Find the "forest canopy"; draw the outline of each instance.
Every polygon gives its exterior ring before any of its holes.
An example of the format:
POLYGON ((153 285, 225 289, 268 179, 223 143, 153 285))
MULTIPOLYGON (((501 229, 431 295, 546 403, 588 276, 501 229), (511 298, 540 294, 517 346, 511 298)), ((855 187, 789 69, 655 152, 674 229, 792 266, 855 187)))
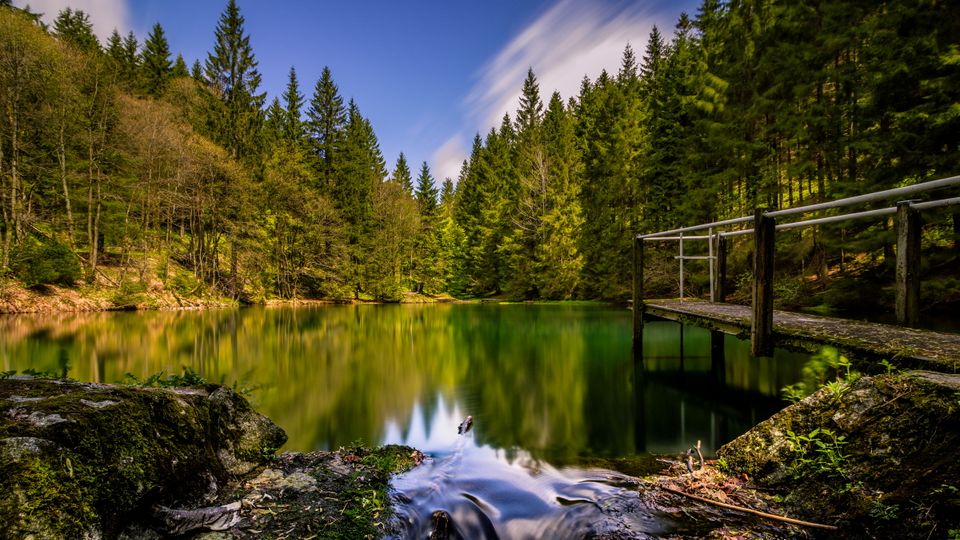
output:
MULTIPOLYGON (((584 79, 578 96, 541 93, 533 65, 522 86, 521 106, 486 133, 478 134, 457 178, 435 178, 427 163, 409 163, 402 152, 391 168, 384 160, 374 127, 355 100, 345 99, 329 68, 314 82, 302 84, 293 65, 283 95, 267 98, 240 8, 229 0, 214 31, 214 49, 191 66, 171 49, 158 23, 142 41, 132 33, 98 42, 86 13, 68 8, 47 28, 37 15, 0 1, 0 275, 27 285, 89 283, 123 288, 158 282, 187 291, 203 288, 249 303, 271 298, 400 299, 407 293, 521 299, 625 299, 629 294, 633 235, 752 213, 755 208, 786 208, 955 175, 960 169, 960 6, 952 2, 704 1, 694 16, 681 15, 672 31, 654 28, 641 55, 625 43, 619 71, 584 79)), ((848 301, 828 281, 891 284, 893 225, 884 221, 818 228, 795 234, 778 247, 781 299, 841 305, 848 301)), ((925 292, 940 301, 960 301, 960 214, 947 210, 925 216, 925 274, 934 279, 925 292)), ((677 294, 665 261, 651 271, 654 292, 677 294)), ((734 252, 734 272, 747 272, 746 255, 734 252)))

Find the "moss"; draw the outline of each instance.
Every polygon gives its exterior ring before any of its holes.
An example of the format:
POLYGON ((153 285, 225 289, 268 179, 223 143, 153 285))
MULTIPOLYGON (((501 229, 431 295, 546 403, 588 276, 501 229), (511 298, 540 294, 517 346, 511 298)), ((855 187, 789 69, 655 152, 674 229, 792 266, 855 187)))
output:
POLYGON ((939 525, 957 526, 957 499, 948 495, 949 487, 937 493, 936 486, 952 486, 960 475, 960 467, 952 456, 960 440, 960 435, 954 427, 960 423, 960 410, 956 398, 960 376, 926 372, 912 372, 863 378, 853 382, 847 392, 838 397, 824 389, 783 411, 717 452, 733 470, 751 475, 759 485, 779 490, 788 510, 807 519, 845 522, 845 536, 907 536, 930 533, 939 525), (819 428, 845 436, 842 467, 822 467, 815 445, 800 449, 790 443, 789 430, 803 436, 819 428), (888 519, 894 508, 922 508, 924 512, 911 512, 895 520, 888 519))
POLYGON ((108 537, 116 534, 133 511, 155 502, 187 502, 207 489, 211 479, 223 483, 230 477, 222 459, 231 455, 238 438, 258 439, 257 460, 261 459, 260 445, 280 446, 285 438, 279 428, 252 433, 243 426, 233 431, 223 428, 233 423, 249 426, 251 417, 264 418, 251 412, 246 402, 225 388, 221 402, 235 400, 232 417, 213 405, 206 390, 160 390, 35 380, 0 380, 0 409, 6 408, 7 414, 0 414, 0 441, 32 440, 39 449, 30 459, 6 460, 0 490, 18 492, 18 497, 4 499, 0 514, 25 514, 16 531, 28 531, 53 515, 63 520, 50 536, 77 537, 70 524, 76 522, 100 531, 108 537), (217 409, 217 426, 214 422, 212 411, 217 409))

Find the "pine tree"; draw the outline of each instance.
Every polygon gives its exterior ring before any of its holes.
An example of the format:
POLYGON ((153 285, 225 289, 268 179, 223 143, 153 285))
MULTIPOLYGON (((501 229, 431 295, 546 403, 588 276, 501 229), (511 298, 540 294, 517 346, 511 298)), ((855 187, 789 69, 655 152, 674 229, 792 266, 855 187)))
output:
POLYGON ((284 135, 291 141, 300 141, 304 135, 304 130, 302 116, 302 108, 305 102, 303 94, 300 91, 295 68, 291 66, 289 73, 287 86, 283 95, 284 108, 285 114, 283 124, 284 135))
POLYGON ((223 114, 218 120, 214 133, 236 159, 247 159, 256 151, 259 130, 262 119, 261 109, 266 95, 258 92, 261 81, 249 36, 244 31, 244 18, 240 13, 235 0, 229 0, 227 5, 219 20, 215 33, 215 43, 213 51, 209 53, 205 65, 205 77, 214 94, 224 105, 223 114))
POLYGON ((171 74, 173 78, 186 77, 190 75, 186 64, 182 54, 178 54, 174 63, 171 74))
POLYGON ((392 180, 400 185, 404 192, 411 196, 413 195, 413 185, 411 173, 407 161, 403 152, 400 152, 396 164, 392 178, 392 180))
POLYGON ((192 79, 198 83, 202 83, 205 84, 205 80, 202 66, 199 60, 195 60, 191 67, 190 75, 192 79))
POLYGON ((417 182, 416 199, 421 217, 421 228, 417 236, 415 246, 416 256, 413 270, 415 291, 421 293, 427 292, 432 293, 440 292, 443 286, 446 271, 441 253, 442 234, 439 211, 438 192, 427 163, 423 162, 417 182))
POLYGON ((316 84, 308 112, 307 130, 314 154, 318 160, 318 174, 321 190, 333 190, 336 167, 336 158, 344 142, 346 125, 348 118, 337 86, 334 82, 329 67, 324 67, 320 78, 316 84))
POLYGON ((416 199, 422 216, 430 217, 434 216, 438 207, 438 190, 435 185, 434 180, 431 174, 427 163, 423 162, 418 178, 416 192, 416 199))
POLYGON ((93 27, 88 14, 81 10, 74 10, 68 7, 58 13, 53 26, 53 33, 64 42, 72 45, 85 52, 100 51, 100 44, 93 32, 93 27))
POLYGON ((541 297, 551 299, 571 299, 578 291, 583 263, 578 243, 583 220, 579 197, 582 166, 577 148, 573 117, 565 110, 560 94, 553 93, 543 121, 544 142, 549 170, 549 180, 545 195, 545 209, 537 232, 535 285, 541 297))
POLYGON ((532 68, 530 68, 524 81, 520 101, 520 106, 517 113, 516 122, 516 131, 521 137, 521 145, 529 144, 537 138, 539 133, 539 128, 543 118, 543 105, 539 95, 539 86, 532 68))
POLYGON ((155 23, 145 42, 141 58, 141 64, 140 68, 145 92, 156 97, 162 95, 172 76, 172 65, 170 59, 170 50, 163 29, 159 23, 155 23))
MULTIPOLYGON (((537 297, 535 269, 537 265, 536 250, 542 219, 546 212, 546 199, 549 181, 549 167, 542 137, 543 105, 540 99, 538 84, 531 68, 524 82, 516 122, 515 155, 516 185, 509 188, 505 207, 508 211, 502 216, 501 224, 504 240, 499 250, 506 261, 506 291, 512 297, 519 299, 528 299, 537 297)), ((510 136, 505 134, 504 139, 510 140, 510 136)))
POLYGON ((440 192, 440 203, 442 207, 448 208, 452 208, 455 201, 455 187, 452 179, 448 177, 444 179, 440 192))

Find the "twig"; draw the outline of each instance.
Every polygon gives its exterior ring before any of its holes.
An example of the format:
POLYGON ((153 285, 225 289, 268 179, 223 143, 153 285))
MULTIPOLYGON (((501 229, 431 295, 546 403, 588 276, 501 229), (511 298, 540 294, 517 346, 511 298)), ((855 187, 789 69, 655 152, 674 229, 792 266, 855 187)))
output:
POLYGON ((671 488, 669 487, 662 487, 665 491, 684 496, 706 503, 737 511, 744 512, 766 518, 793 524, 809 527, 830 530, 837 530, 839 527, 800 520, 768 513, 748 508, 717 501, 671 488))

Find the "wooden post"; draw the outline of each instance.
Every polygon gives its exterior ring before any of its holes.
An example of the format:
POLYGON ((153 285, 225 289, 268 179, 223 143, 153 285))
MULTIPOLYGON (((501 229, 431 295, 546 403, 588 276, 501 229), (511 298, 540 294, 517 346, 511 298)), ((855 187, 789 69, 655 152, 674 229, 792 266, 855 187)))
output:
POLYGON ((896 264, 896 312, 898 323, 903 326, 916 327, 919 321, 921 227, 920 212, 913 207, 910 201, 897 202, 897 241, 896 264))
POLYGON ((752 304, 751 352, 755 356, 770 356, 773 351, 772 335, 773 325, 773 279, 774 275, 775 219, 767 216, 762 209, 757 209, 755 213, 754 228, 754 276, 752 304))
POLYGON ((713 266, 714 274, 713 279, 714 285, 711 298, 711 302, 725 302, 726 290, 725 284, 726 280, 727 260, 727 239, 718 233, 714 239, 714 246, 713 251, 716 258, 715 262, 713 266))
POLYGON ((644 245, 643 238, 635 237, 634 242, 633 295, 633 341, 635 346, 642 342, 643 322, 643 313, 644 309, 643 298, 644 293, 643 288, 644 245))

